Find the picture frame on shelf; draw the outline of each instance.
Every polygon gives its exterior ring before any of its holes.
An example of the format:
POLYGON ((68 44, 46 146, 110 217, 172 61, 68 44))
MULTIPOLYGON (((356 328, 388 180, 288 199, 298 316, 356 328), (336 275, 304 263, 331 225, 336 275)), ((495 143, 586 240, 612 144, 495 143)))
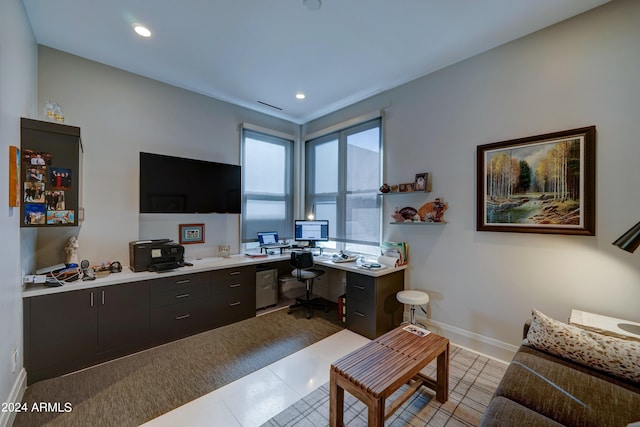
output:
POLYGON ((584 235, 595 236, 595 204, 596 130, 595 126, 586 127, 477 146, 477 231, 485 231, 584 235))
POLYGON ((399 192, 413 192, 414 190, 414 184, 413 182, 411 183, 405 183, 399 184, 399 192))
POLYGON ((205 228, 204 224, 179 224, 179 244, 194 244, 205 243, 205 228))
POLYGON ((431 175, 426 172, 422 173, 419 173, 415 175, 414 187, 414 191, 419 192, 431 192, 431 175))

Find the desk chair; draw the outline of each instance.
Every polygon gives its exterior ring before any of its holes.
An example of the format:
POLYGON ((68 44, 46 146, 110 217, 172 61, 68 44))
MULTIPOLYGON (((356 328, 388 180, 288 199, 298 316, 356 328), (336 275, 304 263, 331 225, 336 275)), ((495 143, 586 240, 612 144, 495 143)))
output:
POLYGON ((314 266, 313 254, 310 252, 295 251, 291 253, 290 264, 294 269, 291 274, 299 281, 305 283, 306 287, 306 299, 296 298, 296 302, 288 307, 288 314, 291 314, 292 310, 298 307, 306 307, 308 311, 306 316, 309 320, 312 316, 312 306, 323 308, 325 312, 328 312, 328 306, 320 302, 318 298, 310 299, 312 291, 313 279, 326 273, 322 270, 310 268, 314 266))

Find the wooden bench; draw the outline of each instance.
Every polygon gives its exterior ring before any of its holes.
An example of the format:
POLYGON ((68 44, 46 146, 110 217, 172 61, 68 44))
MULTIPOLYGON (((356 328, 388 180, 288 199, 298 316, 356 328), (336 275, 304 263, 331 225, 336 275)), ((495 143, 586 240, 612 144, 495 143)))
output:
POLYGON ((344 408, 344 390, 348 392, 368 406, 368 426, 384 426, 384 421, 396 411, 420 386, 425 385, 434 390, 438 401, 444 403, 448 398, 449 358, 449 340, 432 333, 425 336, 419 336, 405 330, 401 326, 376 339, 333 363, 330 372, 330 426, 344 426, 343 416, 344 408), (437 357, 437 376, 435 380, 419 372, 437 357), (385 400, 404 384, 410 385, 394 402, 393 400, 385 414, 385 400))

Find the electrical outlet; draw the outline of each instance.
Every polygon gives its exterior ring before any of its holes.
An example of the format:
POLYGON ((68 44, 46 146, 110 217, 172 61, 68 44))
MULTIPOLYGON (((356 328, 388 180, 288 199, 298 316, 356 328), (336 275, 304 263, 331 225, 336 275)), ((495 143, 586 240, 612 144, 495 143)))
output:
POLYGON ((19 351, 17 348, 13 350, 12 357, 12 373, 15 373, 17 370, 19 362, 19 351))

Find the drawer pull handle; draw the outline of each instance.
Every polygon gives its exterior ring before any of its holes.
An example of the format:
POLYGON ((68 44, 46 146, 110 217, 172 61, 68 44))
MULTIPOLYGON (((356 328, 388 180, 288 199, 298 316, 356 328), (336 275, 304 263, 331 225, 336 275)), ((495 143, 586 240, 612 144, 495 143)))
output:
POLYGON ((236 271, 228 273, 232 276, 238 275, 242 273, 239 271, 236 271))
POLYGON ((185 294, 176 295, 175 298, 178 299, 189 297, 190 295, 189 293, 185 293, 185 294))
POLYGON ((364 315, 363 313, 356 311, 353 312, 358 316, 363 317, 365 317, 365 313, 364 315))
POLYGON ((235 303, 230 303, 229 306, 232 307, 237 306, 241 304, 240 302, 233 302, 235 303))
POLYGON ((90 306, 93 307, 94 305, 94 294, 92 291, 90 294, 90 306))
POLYGON ((241 284, 232 284, 228 286, 231 288, 236 288, 241 286, 241 284))
POLYGON ((176 320, 182 320, 190 317, 190 314, 184 314, 186 315, 178 316, 174 319, 176 320))
POLYGON ((174 283, 176 284, 185 284, 190 282, 190 280, 189 279, 185 279, 183 280, 179 280, 174 283))
POLYGON ((353 285, 353 287, 360 290, 364 290, 365 289, 364 286, 357 285, 353 285))

